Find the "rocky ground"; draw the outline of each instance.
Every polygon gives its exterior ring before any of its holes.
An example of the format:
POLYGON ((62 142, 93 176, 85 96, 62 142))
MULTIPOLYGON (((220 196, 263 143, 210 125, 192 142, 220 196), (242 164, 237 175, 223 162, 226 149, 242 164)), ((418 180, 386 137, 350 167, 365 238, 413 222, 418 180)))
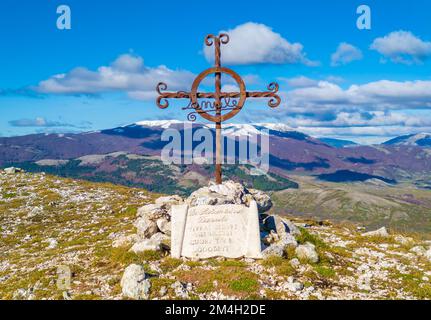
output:
POLYGON ((116 186, 109 184, 98 184, 59 178, 43 174, 17 173, 0 173, 0 299, 61 299, 65 298, 80 299, 96 298, 100 299, 119 298, 119 279, 124 268, 125 253, 112 249, 112 240, 120 234, 133 231, 133 223, 138 208, 158 196, 142 190, 116 186), (68 267, 72 275, 70 288, 63 296, 63 291, 57 288, 58 272, 64 266, 68 267))
POLYGON ((161 197, 142 190, 59 178, 43 174, 32 174, 16 172, 0 172, 0 299, 11 299, 227 299, 431 299, 431 243, 413 236, 388 233, 385 228, 367 234, 357 225, 332 224, 326 221, 303 220, 292 217, 271 216, 269 197, 255 190, 247 190, 235 184, 205 188, 186 199, 175 197, 161 197), (192 205, 208 203, 215 205, 225 203, 246 203, 252 199, 257 200, 261 213, 262 240, 265 245, 263 260, 215 258, 199 261, 169 257, 170 205, 184 201, 192 205), (69 270, 71 278, 70 284, 59 281, 69 270))

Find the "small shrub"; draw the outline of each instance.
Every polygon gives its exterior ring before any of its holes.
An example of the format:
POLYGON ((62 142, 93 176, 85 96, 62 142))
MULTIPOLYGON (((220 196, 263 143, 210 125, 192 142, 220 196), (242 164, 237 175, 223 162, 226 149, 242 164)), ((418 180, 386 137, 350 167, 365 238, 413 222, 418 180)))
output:
POLYGON ((242 276, 241 277, 241 278, 237 280, 233 280, 230 285, 230 288, 234 291, 252 292, 257 290, 259 285, 256 279, 254 278, 248 277, 246 275, 242 276))
POLYGON ((327 278, 331 278, 335 276, 336 274, 335 270, 331 268, 330 267, 317 265, 317 266, 314 267, 314 269, 317 273, 323 277, 327 278))
POLYGON ((318 236, 312 234, 305 229, 304 228, 300 228, 300 235, 297 236, 296 239, 299 244, 304 244, 308 242, 309 242, 315 245, 317 249, 318 248, 326 248, 327 246, 327 244, 322 241, 318 236))
POLYGON ((226 260, 219 262, 219 266, 226 267, 246 267, 246 265, 243 261, 237 260, 226 260))
POLYGON ((194 261, 190 260, 188 261, 186 261, 185 264, 191 268, 199 267, 202 266, 202 263, 198 261, 194 261))
POLYGON ((151 279, 150 277, 151 287, 150 294, 150 298, 155 298, 159 296, 160 289, 165 286, 167 290, 167 294, 170 294, 172 290, 170 287, 175 281, 175 280, 165 278, 153 277, 151 279))
POLYGON ((284 261, 281 265, 277 266, 276 269, 277 274, 284 276, 287 276, 294 275, 296 272, 295 268, 291 265, 289 261, 284 261))
POLYGON ((147 261, 155 261, 161 259, 163 255, 164 254, 160 251, 147 250, 138 255, 144 260, 147 261))
POLYGON ((285 249, 285 254, 287 258, 291 259, 295 257, 296 256, 296 252, 295 251, 296 247, 292 245, 288 245, 285 249))
POLYGON ((215 288, 213 282, 208 281, 198 285, 196 288, 196 292, 199 293, 207 293, 213 291, 214 291, 215 288))
POLYGON ((161 261, 160 266, 161 270, 165 273, 173 270, 182 264, 182 261, 183 260, 170 257, 168 257, 161 261))
POLYGON ((267 267, 272 267, 279 266, 286 260, 281 257, 277 256, 270 256, 266 258, 260 263, 264 266, 267 267))

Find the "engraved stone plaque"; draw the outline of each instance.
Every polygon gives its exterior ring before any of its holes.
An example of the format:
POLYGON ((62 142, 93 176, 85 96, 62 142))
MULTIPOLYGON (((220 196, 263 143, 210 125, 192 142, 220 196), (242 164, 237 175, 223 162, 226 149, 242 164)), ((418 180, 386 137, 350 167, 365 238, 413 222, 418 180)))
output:
POLYGON ((261 258, 260 236, 259 227, 258 212, 256 202, 252 201, 249 207, 242 205, 229 204, 225 205, 202 205, 189 208, 187 205, 172 206, 172 234, 171 255, 176 258, 181 256, 200 259, 214 257, 238 258, 242 257, 261 258))

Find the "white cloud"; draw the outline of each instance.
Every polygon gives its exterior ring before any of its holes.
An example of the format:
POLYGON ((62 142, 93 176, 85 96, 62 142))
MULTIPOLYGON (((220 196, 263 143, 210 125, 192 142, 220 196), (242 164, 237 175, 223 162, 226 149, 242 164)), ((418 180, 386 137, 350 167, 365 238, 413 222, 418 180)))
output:
POLYGON ((226 84, 222 86, 221 91, 224 92, 239 92, 240 90, 238 86, 233 84, 226 84))
POLYGON ((414 109, 431 108, 431 81, 409 81, 401 82, 385 80, 372 82, 361 85, 352 85, 345 90, 338 85, 327 81, 320 81, 317 86, 304 88, 298 88, 285 93, 288 105, 297 108, 320 109, 325 106, 329 109, 340 108, 360 108, 366 110, 376 110, 403 109, 410 108, 414 109))
MULTIPOLYGON (((300 63, 313 66, 318 63, 308 60, 303 50, 303 45, 299 43, 291 43, 279 34, 274 32, 271 28, 263 24, 249 22, 238 26, 233 29, 225 31, 221 31, 221 33, 228 33, 230 38, 230 42, 222 47, 222 63, 231 65, 268 63, 273 64, 296 64, 300 63)), ((204 54, 208 61, 214 61, 214 48, 204 45, 204 54)))
POLYGON ((360 60, 364 57, 363 56, 361 50, 350 44, 344 42, 339 44, 336 51, 331 55, 331 66, 336 66, 345 65, 353 61, 360 60))
POLYGON ((274 116, 275 121, 284 123, 295 130, 317 137, 329 137, 347 139, 366 144, 378 143, 400 135, 424 132, 431 132, 431 116, 421 114, 413 115, 396 111, 394 112, 386 112, 377 111, 370 112, 366 115, 360 112, 342 112, 336 115, 334 119, 328 121, 316 119, 308 115, 300 116, 289 116, 288 112, 285 117, 274 116))
POLYGON ((279 78, 279 80, 286 82, 289 86, 294 87, 300 88, 303 87, 313 87, 317 85, 318 85, 319 81, 308 77, 302 76, 297 76, 299 77, 289 78, 279 78))
MULTIPOLYGON (((357 112, 341 112, 335 115, 335 119, 328 121, 304 117, 292 117, 288 123, 293 127, 324 127, 336 130, 342 129, 365 128, 394 127, 394 126, 417 127, 423 128, 424 127, 431 127, 431 117, 426 117, 415 115, 411 115, 403 113, 395 112, 372 111, 367 113, 357 112)), ((364 130, 362 129, 354 129, 357 130, 364 130)))
POLYGON ((35 90, 41 93, 68 94, 92 94, 108 92, 123 91, 127 92, 130 97, 137 99, 150 99, 156 96, 156 86, 158 82, 167 82, 169 90, 184 90, 189 88, 195 76, 193 73, 183 70, 172 70, 162 65, 154 68, 145 66, 142 57, 129 54, 123 54, 108 66, 101 66, 95 72, 82 67, 76 68, 67 73, 55 75, 46 80, 40 82, 35 90))
POLYGON ((262 116, 266 117, 268 122, 282 122, 297 130, 314 136, 343 137, 364 143, 370 143, 383 140, 404 134, 423 132, 431 132, 431 81, 406 81, 402 82, 382 80, 358 85, 357 84, 344 88, 328 81, 317 81, 317 85, 304 87, 297 87, 292 90, 281 92, 283 104, 278 108, 273 110, 266 110, 256 115, 252 113, 248 114, 248 121, 261 121, 262 116))
POLYGON ((399 31, 392 32, 386 36, 375 39, 370 48, 377 51, 385 57, 396 63, 412 64, 413 63, 421 63, 426 59, 431 56, 431 42, 424 41, 410 32, 401 30, 399 31))
POLYGON ((23 118, 9 121, 9 125, 15 127, 40 127, 44 128, 55 127, 71 127, 83 129, 87 129, 90 128, 92 123, 84 121, 79 124, 78 125, 64 122, 58 121, 47 120, 46 118, 42 117, 37 117, 35 118, 23 118))

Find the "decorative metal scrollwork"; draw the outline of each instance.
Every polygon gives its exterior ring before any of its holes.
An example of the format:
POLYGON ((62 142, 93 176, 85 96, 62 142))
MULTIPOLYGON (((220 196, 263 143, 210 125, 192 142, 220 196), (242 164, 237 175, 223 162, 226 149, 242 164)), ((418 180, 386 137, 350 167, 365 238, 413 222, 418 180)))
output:
POLYGON ((175 92, 166 92, 167 88, 166 84, 162 82, 158 84, 156 89, 159 96, 156 101, 157 105, 164 110, 170 105, 168 99, 174 98, 177 99, 189 99, 189 104, 181 109, 186 110, 193 110, 187 116, 189 121, 196 121, 196 113, 208 120, 216 123, 225 121, 236 115, 243 107, 247 98, 268 98, 268 106, 272 108, 278 107, 281 103, 281 99, 278 94, 279 89, 279 85, 274 82, 270 83, 267 87, 268 91, 258 92, 246 91, 245 83, 237 73, 230 69, 221 66, 220 60, 221 54, 220 50, 221 44, 228 44, 231 38, 226 34, 223 33, 218 36, 210 34, 205 37, 205 45, 210 46, 215 46, 215 67, 207 69, 198 75, 194 81, 190 92, 181 91, 175 92), (226 74, 232 77, 239 88, 239 92, 221 92, 221 75, 226 74), (211 74, 215 75, 216 90, 214 92, 206 93, 198 91, 199 86, 205 78, 211 74))

